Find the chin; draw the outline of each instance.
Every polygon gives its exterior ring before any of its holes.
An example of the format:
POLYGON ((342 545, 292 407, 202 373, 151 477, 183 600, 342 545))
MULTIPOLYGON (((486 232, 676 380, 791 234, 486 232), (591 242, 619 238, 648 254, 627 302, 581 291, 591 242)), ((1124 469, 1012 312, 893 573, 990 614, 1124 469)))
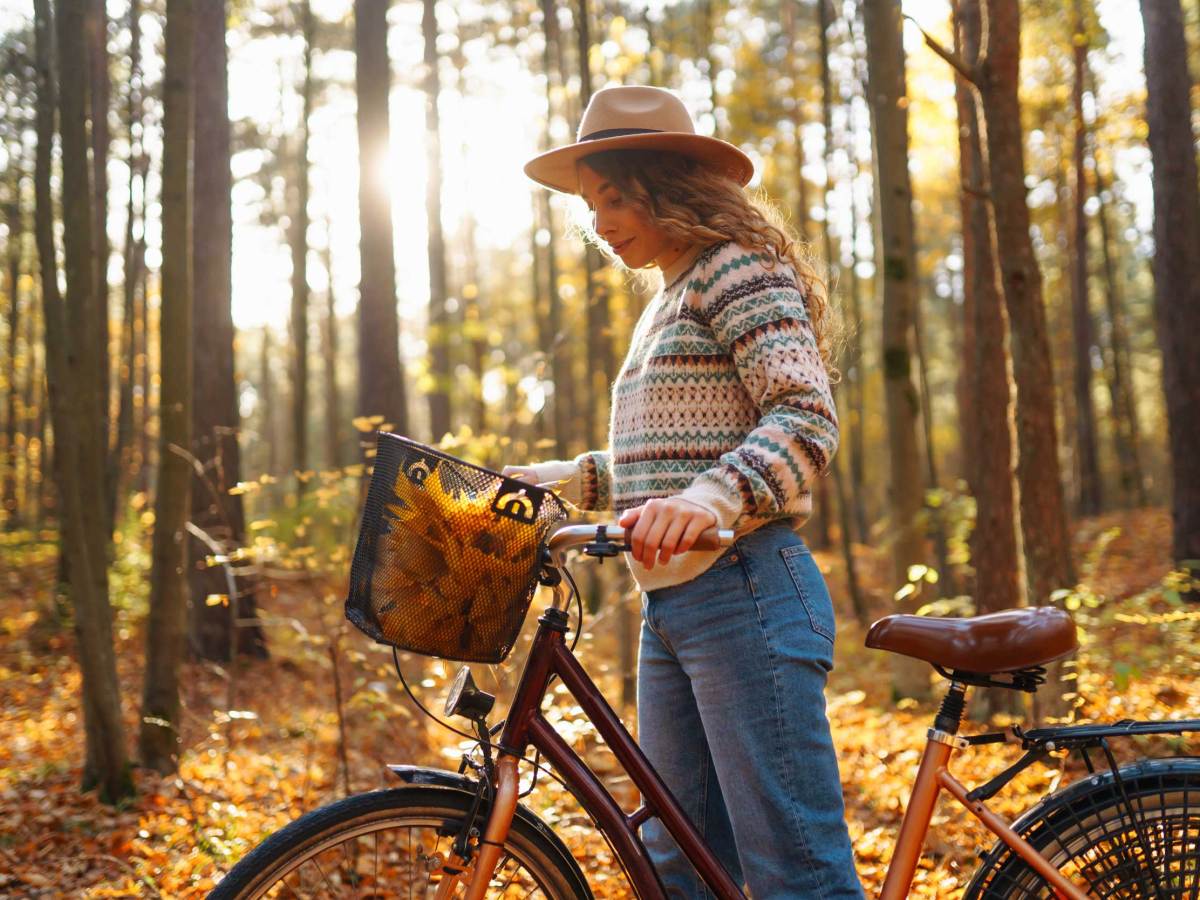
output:
POLYGON ((631 269, 641 269, 651 264, 654 260, 642 258, 642 255, 625 255, 617 254, 617 256, 625 267, 631 269))

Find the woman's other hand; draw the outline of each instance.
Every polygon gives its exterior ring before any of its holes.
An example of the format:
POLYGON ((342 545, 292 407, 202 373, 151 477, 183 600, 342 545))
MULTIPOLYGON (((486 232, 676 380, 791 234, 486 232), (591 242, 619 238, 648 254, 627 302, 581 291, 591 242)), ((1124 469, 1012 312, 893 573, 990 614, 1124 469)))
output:
POLYGON ((501 469, 501 474, 507 477, 517 480, 536 485, 538 482, 536 472, 534 466, 506 466, 501 469))
POLYGON ((618 522, 627 532, 632 529, 629 540, 633 557, 647 569, 653 569, 657 562, 665 565, 673 555, 688 552, 702 532, 718 523, 714 513, 692 502, 675 497, 651 500, 640 506, 624 511, 618 522))

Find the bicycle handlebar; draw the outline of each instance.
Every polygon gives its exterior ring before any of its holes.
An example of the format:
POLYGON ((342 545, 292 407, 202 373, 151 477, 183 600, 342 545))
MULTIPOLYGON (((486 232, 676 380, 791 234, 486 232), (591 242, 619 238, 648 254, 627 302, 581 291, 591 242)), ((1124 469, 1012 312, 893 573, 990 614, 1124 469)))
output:
MULTIPOLYGON (((551 533, 547 545, 551 565, 560 569, 564 564, 564 557, 569 550, 602 543, 607 551, 602 553, 591 553, 601 559, 629 549, 626 530, 619 525, 604 523, 594 524, 563 524, 551 533)), ((710 527, 700 534, 690 550, 713 550, 731 546, 734 540, 733 530, 710 527)), ((555 585, 554 609, 565 609, 570 597, 567 587, 560 578, 555 585)))
MULTIPOLYGON (((603 536, 609 541, 621 545, 626 545, 627 534, 625 529, 615 524, 601 523, 603 524, 571 524, 563 525, 553 532, 549 540, 548 547, 552 555, 559 556, 567 551, 597 540, 603 527, 603 536)), ((733 545, 734 530, 711 527, 701 533, 690 550, 715 550, 733 545)))

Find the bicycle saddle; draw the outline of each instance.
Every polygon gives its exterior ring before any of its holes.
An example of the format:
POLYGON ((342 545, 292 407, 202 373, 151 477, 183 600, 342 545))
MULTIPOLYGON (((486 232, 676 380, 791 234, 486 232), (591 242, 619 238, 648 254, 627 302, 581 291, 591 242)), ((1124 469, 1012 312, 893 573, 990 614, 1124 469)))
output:
POLYGON ((1016 671, 1043 665, 1072 653, 1077 647, 1076 629, 1072 619, 1065 611, 1054 607, 1034 607, 1008 610, 968 618, 945 618, 898 614, 887 616, 873 623, 866 637, 866 646, 920 659, 948 669, 985 675, 1016 671))

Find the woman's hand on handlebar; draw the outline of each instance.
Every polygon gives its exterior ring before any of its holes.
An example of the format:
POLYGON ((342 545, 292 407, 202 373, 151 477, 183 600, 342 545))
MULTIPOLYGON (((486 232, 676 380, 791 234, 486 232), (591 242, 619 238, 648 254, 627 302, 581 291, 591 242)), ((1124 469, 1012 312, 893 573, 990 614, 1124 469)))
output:
POLYGON ((649 570, 658 562, 665 565, 673 555, 688 552, 701 533, 717 524, 716 516, 710 511, 692 502, 675 497, 651 500, 640 506, 624 511, 618 523, 627 530, 631 551, 635 559, 649 570))

